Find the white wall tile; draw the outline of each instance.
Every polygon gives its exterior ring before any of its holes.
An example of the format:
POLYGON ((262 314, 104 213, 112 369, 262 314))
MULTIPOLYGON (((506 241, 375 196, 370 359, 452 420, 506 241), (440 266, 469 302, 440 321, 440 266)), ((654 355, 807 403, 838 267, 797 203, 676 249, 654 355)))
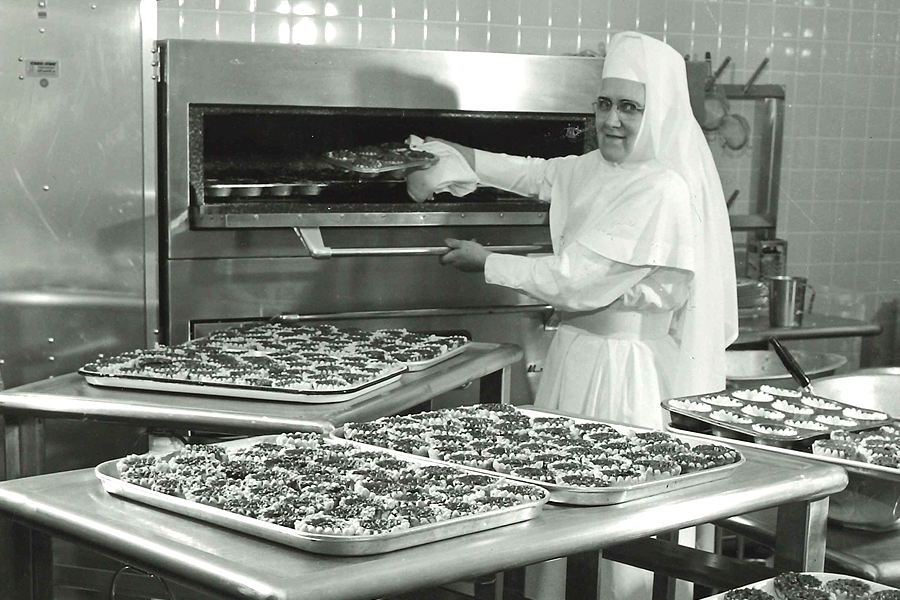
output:
POLYGON ((290 16, 278 14, 272 14, 263 13, 256 14, 253 22, 255 34, 255 41, 258 43, 288 43, 290 38, 290 31, 291 21, 290 16))
POLYGON ((468 24, 460 23, 459 28, 458 49, 466 51, 488 51, 488 26, 485 24, 468 24))
POLYGON ((392 0, 360 0, 359 4, 361 8, 362 17, 366 19, 387 19, 392 18, 392 0))
POLYGON ((395 14, 395 18, 399 20, 413 20, 420 21, 424 20, 424 13, 425 5, 424 0, 393 0, 393 7, 395 14))
POLYGON ((491 0, 490 4, 491 18, 491 24, 508 25, 518 25, 520 10, 518 0, 491 0))
POLYGON ((491 25, 489 32, 490 36, 488 44, 489 51, 493 52, 514 53, 518 53, 518 37, 519 31, 517 27, 497 26, 491 25))
POLYGON ((465 23, 479 24, 484 25, 488 23, 489 0, 466 0, 458 3, 459 17, 460 22, 465 23))
POLYGON ((573 29, 579 27, 580 9, 581 1, 577 0, 551 0, 550 5, 550 10, 551 26, 555 28, 564 28, 573 29))
POLYGON ((364 47, 383 48, 388 48, 392 47, 392 25, 390 21, 368 20, 362 21, 361 35, 359 44, 364 47))
POLYGON ((433 50, 457 50, 457 45, 456 39, 457 31, 456 25, 451 23, 433 23, 429 21, 426 31, 425 48, 433 50))
MULTIPOLYGON (((612 0, 610 4, 609 12, 610 28, 615 31, 626 31, 633 30, 637 27, 638 9, 638 4, 637 0, 612 0)), ((668 4, 676 0, 669 0, 668 4)))
POLYGON ((525 26, 548 27, 550 22, 550 13, 548 0, 520 0, 520 13, 521 25, 525 26))
MULTIPOLYGON (((580 14, 581 22, 580 27, 588 29, 604 29, 608 27, 609 19, 610 0, 580 0, 581 9, 580 14)), ((660 7, 662 3, 657 0, 652 0, 655 7, 660 7)), ((657 9, 652 11, 657 14, 661 11, 657 9)), ((645 3, 651 1, 645 0, 645 3)))
POLYGON ((855 10, 851 12, 850 25, 850 40, 856 42, 870 42, 874 40, 874 27, 875 13, 871 12, 855 10))
POLYGON ((520 47, 519 52, 527 54, 535 54, 546 55, 549 50, 549 28, 537 28, 539 27, 527 28, 522 27, 520 31, 520 47))
POLYGON ((458 6, 456 0, 426 0, 427 16, 427 20, 430 22, 457 23, 458 6))
POLYGON ((574 54, 578 52, 578 34, 577 30, 552 28, 550 32, 550 41, 549 54, 553 55, 574 54))

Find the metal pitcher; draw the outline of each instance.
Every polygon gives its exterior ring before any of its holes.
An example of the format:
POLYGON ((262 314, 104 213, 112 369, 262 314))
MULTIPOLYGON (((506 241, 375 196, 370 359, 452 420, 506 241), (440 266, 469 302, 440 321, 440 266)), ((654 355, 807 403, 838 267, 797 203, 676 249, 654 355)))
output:
POLYGON ((798 327, 802 325, 803 315, 808 310, 812 311, 812 306, 815 296, 815 291, 805 277, 787 276, 775 276, 767 278, 769 288, 769 304, 770 326, 775 327, 798 327), (807 287, 810 291, 809 304, 808 309, 805 301, 807 287))

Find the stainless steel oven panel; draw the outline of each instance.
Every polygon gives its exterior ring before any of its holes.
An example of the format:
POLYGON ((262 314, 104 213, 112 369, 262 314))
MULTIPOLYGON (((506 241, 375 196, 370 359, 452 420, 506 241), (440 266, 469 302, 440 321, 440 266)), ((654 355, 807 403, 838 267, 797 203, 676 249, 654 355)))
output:
MULTIPOLYGON (((175 257, 198 253, 189 249, 200 241, 190 234, 189 105, 194 104, 343 108, 347 107, 466 111, 587 114, 598 87, 602 61, 585 57, 533 56, 490 53, 314 47, 180 40, 160 42, 161 75, 161 114, 165 122, 163 183, 167 195, 169 255, 175 257)), ((289 227, 303 225, 299 222, 284 224, 289 227)))
POLYGON ((155 132, 156 106, 147 100, 144 80, 152 93, 150 44, 156 36, 156 3, 151 0, 97 0, 89 3, 55 2, 39 10, 34 0, 3 0, 0 7, 0 157, 0 371, 8 388, 68 372, 102 352, 115 352, 146 345, 145 331, 155 329, 156 234, 154 222, 155 143, 150 150, 144 142, 144 131, 155 132))
MULTIPOLYGON (((521 226, 512 227, 495 226, 449 227, 395 227, 374 228, 370 227, 320 228, 324 243, 335 249, 364 247, 379 248, 409 246, 414 247, 442 245, 447 236, 462 239, 474 239, 489 246, 549 244, 549 230, 545 225, 521 226)), ((295 230, 290 228, 270 228, 265 229, 215 230, 192 230, 191 234, 196 240, 188 247, 182 247, 180 255, 172 257, 177 260, 200 258, 304 257, 310 254, 295 230)))
POLYGON ((269 317, 284 313, 301 314, 337 313, 380 310, 400 310, 430 308, 473 308, 489 306, 513 306, 528 302, 526 297, 502 287, 485 284, 483 277, 440 266, 436 257, 370 257, 326 261, 304 258, 272 258, 169 261, 167 287, 170 294, 167 343, 178 343, 188 339, 188 323, 198 320, 220 320, 269 317))

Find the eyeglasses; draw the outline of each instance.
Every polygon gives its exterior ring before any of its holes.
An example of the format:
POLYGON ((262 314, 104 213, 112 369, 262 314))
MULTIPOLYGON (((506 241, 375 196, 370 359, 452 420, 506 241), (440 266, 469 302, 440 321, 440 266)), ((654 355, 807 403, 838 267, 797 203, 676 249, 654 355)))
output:
POLYGON ((614 104, 611 99, 604 97, 599 97, 593 103, 594 111, 598 118, 607 115, 612 109, 614 105, 621 120, 635 120, 640 118, 645 108, 633 101, 625 99, 619 101, 614 104))

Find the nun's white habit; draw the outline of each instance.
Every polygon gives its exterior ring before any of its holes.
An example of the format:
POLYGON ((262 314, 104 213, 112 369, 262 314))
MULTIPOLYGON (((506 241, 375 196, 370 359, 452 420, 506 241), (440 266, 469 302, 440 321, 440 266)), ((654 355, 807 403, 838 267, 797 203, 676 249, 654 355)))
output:
POLYGON ((724 198, 711 153, 691 110, 683 57, 665 43, 634 32, 614 35, 604 65, 603 76, 633 80, 645 84, 645 111, 633 150, 621 164, 611 164, 597 150, 584 155, 545 160, 474 151, 478 183, 548 200, 553 256, 533 257, 491 254, 485 264, 485 281, 518 290, 555 307, 561 314, 561 323, 546 360, 536 401, 537 405, 649 427, 662 428, 661 398, 719 391, 725 387, 724 350, 737 336, 736 294, 732 242, 724 198))

